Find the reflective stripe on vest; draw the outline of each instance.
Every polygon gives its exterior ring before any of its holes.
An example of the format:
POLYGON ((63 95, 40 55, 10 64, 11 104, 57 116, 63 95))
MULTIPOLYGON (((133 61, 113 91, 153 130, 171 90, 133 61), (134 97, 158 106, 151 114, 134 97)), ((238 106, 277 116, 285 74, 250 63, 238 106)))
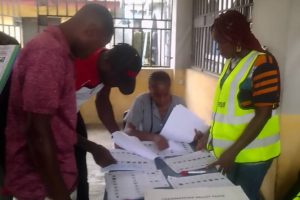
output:
MULTIPOLYGON (((242 116, 231 116, 230 118, 226 117, 222 114, 219 114, 214 112, 213 114, 215 122, 216 121, 221 122, 229 124, 242 124, 247 123, 254 117, 254 113, 247 114, 242 116)), ((272 115, 277 115, 278 113, 278 111, 277 110, 273 110, 272 113, 272 115)))
MULTIPOLYGON (((220 82, 229 66, 230 60, 226 61, 224 68, 219 80, 215 96, 213 111, 213 121, 211 131, 212 143, 214 152, 217 158, 239 138, 249 123, 253 118, 255 114, 254 109, 243 109, 239 106, 238 95, 241 83, 246 79, 257 57, 260 53, 256 51, 251 51, 248 55, 241 59, 234 69, 231 72, 224 82, 221 89, 220 82)), ((235 162, 256 162, 268 160, 279 155, 280 151, 279 124, 279 120, 277 110, 272 110, 272 116, 268 121, 256 139, 240 152, 236 158, 235 162)))
MULTIPOLYGON (((262 139, 258 139, 251 142, 245 149, 248 149, 262 147, 270 145, 275 143, 279 141, 280 139, 279 134, 276 134, 262 139)), ((214 139, 213 143, 214 145, 225 149, 232 145, 235 142, 231 141, 218 139, 214 139)))

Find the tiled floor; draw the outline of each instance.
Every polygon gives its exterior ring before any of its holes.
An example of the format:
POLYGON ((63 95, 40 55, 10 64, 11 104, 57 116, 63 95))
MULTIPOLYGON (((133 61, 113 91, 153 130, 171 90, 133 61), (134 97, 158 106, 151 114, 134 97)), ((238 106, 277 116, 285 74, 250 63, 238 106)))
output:
MULTIPOLYGON (((88 177, 89 181, 90 191, 90 200, 102 200, 104 195, 105 186, 104 175, 101 171, 101 168, 95 163, 93 158, 91 154, 88 153, 87 156, 88 177)), ((104 146, 109 149, 113 148, 113 144, 112 142, 110 133, 104 128, 100 126, 89 126, 88 129, 88 135, 89 139, 95 142, 104 146)))

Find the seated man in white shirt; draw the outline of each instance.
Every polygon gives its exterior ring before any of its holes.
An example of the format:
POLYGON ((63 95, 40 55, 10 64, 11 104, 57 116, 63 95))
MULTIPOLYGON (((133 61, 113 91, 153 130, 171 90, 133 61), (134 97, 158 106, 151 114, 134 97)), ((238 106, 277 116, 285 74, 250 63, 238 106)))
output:
POLYGON ((170 114, 175 106, 179 104, 185 105, 182 99, 179 97, 171 94, 171 81, 170 77, 166 72, 162 71, 156 71, 151 74, 149 78, 148 84, 149 92, 142 94, 138 96, 133 104, 130 109, 125 118, 126 124, 125 128, 125 132, 129 135, 135 136, 144 141, 153 141, 158 147, 161 150, 168 148, 168 142, 160 133, 170 114))

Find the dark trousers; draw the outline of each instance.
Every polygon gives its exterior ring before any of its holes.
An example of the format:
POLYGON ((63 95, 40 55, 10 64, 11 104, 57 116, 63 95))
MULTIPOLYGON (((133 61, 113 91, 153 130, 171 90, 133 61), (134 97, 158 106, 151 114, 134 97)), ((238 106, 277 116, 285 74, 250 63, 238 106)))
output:
MULTIPOLYGON (((78 176, 77 195, 77 200, 89 200, 89 189, 88 176, 86 160, 86 151, 76 146, 75 147, 75 151, 76 161, 78 172, 78 176)), ((79 135, 85 138, 87 138, 87 132, 85 124, 80 112, 78 112, 77 119, 77 125, 76 130, 79 135)))
POLYGON ((286 195, 285 194, 284 200, 293 200, 297 195, 300 191, 300 172, 299 172, 297 181, 294 184, 290 189, 286 195))
POLYGON ((228 178, 236 185, 240 185, 250 200, 260 200, 260 188, 264 178, 268 170, 272 163, 272 160, 256 163, 235 163, 233 167, 227 175, 228 178))
MULTIPOLYGON (((2 92, 0 95, 0 188, 2 188, 4 184, 3 185, 4 180, 5 168, 5 132, 7 116, 8 103, 10 86, 10 77, 2 92)), ((11 197, 5 197, 0 195, 0 200, 8 200, 13 198, 11 197)))

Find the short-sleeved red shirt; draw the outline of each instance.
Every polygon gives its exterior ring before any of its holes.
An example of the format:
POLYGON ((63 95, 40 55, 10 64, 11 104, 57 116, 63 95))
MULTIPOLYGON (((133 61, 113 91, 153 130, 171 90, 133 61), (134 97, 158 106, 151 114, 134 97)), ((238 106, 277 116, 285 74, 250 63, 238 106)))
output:
POLYGON ((100 48, 84 59, 78 59, 80 58, 75 59, 75 66, 76 90, 78 90, 84 87, 92 88, 96 86, 100 83, 101 83, 99 71, 97 69, 97 61, 100 55, 108 49, 105 48, 100 48))
POLYGON ((39 174, 32 161, 28 146, 26 130, 27 112, 29 112, 52 115, 51 126, 54 139, 57 149, 56 153, 59 163, 60 171, 66 185, 70 191, 74 189, 76 184, 77 174, 74 152, 74 144, 77 143, 75 130, 76 118, 76 110, 74 78, 74 67, 73 62, 70 56, 70 50, 64 37, 61 31, 58 27, 48 27, 46 30, 37 36, 24 47, 15 65, 13 70, 8 113, 8 118, 6 132, 6 166, 5 187, 19 199, 26 200, 38 200, 43 199, 47 196, 47 191, 39 174))

